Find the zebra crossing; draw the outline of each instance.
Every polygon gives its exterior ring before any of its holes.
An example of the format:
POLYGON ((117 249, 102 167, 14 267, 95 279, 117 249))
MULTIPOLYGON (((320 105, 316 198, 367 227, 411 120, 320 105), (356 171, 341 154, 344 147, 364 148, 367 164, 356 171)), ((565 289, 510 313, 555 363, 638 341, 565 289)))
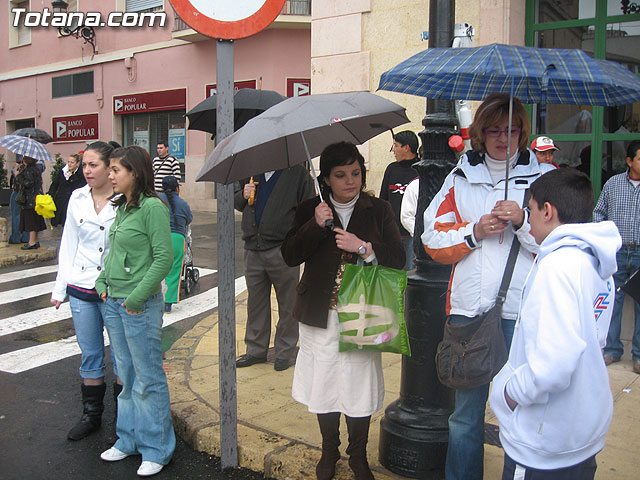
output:
MULTIPOLYGON (((22 373, 81 353, 75 336, 70 336, 0 354, 0 371, 13 374, 22 373)), ((35 282, 29 286, 0 291, 0 308, 22 300, 32 299, 44 295, 50 296, 54 283, 53 281, 40 281, 37 277, 46 275, 45 279, 50 280, 51 274, 57 272, 57 266, 53 265, 0 274, 0 285, 32 278, 35 282)), ((53 306, 28 311, 0 320, 0 341, 6 336, 72 319, 69 303, 65 301, 58 310, 53 306)), ((181 301, 171 314, 164 314, 163 327, 206 312, 218 306, 218 288, 216 286, 205 291, 189 297, 181 301)), ((235 280, 235 296, 246 290, 245 277, 240 277, 235 280)), ((201 278, 215 274, 217 270, 199 268, 201 278)), ((105 330, 105 345, 109 345, 109 340, 105 330)))

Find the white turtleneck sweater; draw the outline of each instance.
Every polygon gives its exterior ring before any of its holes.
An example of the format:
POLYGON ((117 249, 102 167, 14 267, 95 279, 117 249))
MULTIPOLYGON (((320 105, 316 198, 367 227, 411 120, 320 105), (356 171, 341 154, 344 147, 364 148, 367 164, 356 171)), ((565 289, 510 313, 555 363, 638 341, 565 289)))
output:
MULTIPOLYGON (((344 230, 346 230, 354 209, 355 204, 360 196, 359 192, 353 199, 348 202, 343 204, 337 202, 334 198, 332 194, 330 194, 330 199, 339 218, 344 230)), ((373 251, 368 257, 364 259, 364 262, 369 263, 373 263, 376 258, 375 252, 373 251)))
MULTIPOLYGON (((505 160, 497 160, 490 157, 488 153, 485 153, 485 164, 487 167, 491 176, 494 185, 505 178, 506 169, 505 160)), ((519 153, 517 150, 510 160, 510 168, 514 167, 518 157, 519 153)))
POLYGON ((346 230, 355 206, 360 194, 358 193, 353 199, 346 203, 338 203, 335 199, 331 193, 330 195, 330 199, 338 216, 343 227, 346 230))

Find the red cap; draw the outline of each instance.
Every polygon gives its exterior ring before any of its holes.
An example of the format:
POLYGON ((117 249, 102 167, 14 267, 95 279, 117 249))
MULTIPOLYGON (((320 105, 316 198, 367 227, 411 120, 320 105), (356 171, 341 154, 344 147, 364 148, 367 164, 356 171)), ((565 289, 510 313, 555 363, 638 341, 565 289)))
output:
POLYGON ((540 151, 545 151, 553 149, 554 150, 559 150, 554 144, 553 140, 551 138, 544 136, 540 136, 532 141, 530 149, 540 151))

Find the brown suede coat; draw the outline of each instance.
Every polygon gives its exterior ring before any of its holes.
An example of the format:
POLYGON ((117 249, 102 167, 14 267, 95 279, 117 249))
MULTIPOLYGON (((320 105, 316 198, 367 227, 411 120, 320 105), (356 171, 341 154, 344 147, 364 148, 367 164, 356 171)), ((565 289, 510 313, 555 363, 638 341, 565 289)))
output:
MULTIPOLYGON (((284 260, 290 266, 305 264, 303 276, 297 287, 297 294, 293 315, 296 320, 305 324, 326 329, 330 299, 343 251, 336 246, 334 234, 330 229, 321 227, 316 223, 314 215, 316 206, 320 203, 319 196, 301 203, 297 208, 292 227, 287 234, 281 248, 284 260)), ((371 196, 363 192, 357 202, 346 230, 354 234, 364 241, 371 242, 378 264, 402 270, 405 263, 404 249, 392 209, 388 202, 371 196)), ((354 253, 345 257, 348 263, 356 264, 358 255, 354 253)), ((334 223, 336 227, 343 228, 339 220, 334 210, 334 223)))

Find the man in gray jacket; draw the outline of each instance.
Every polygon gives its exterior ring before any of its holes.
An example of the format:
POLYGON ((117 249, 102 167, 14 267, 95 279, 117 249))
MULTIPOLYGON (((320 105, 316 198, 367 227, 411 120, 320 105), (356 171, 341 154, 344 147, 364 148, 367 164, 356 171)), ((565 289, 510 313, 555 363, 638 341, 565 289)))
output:
POLYGON ((293 353, 298 340, 298 326, 292 315, 300 267, 288 267, 281 256, 280 247, 291 225, 297 205, 314 195, 312 180, 304 165, 297 165, 288 169, 269 172, 254 177, 255 182, 243 181, 236 192, 234 201, 236 210, 242 212, 242 233, 245 244, 244 260, 245 264, 245 275, 248 292, 246 331, 245 335, 246 353, 237 359, 236 366, 240 368, 266 362, 271 332, 271 286, 275 288, 278 304, 279 317, 274 341, 275 359, 274 367, 276 371, 286 370, 291 364, 293 353))

